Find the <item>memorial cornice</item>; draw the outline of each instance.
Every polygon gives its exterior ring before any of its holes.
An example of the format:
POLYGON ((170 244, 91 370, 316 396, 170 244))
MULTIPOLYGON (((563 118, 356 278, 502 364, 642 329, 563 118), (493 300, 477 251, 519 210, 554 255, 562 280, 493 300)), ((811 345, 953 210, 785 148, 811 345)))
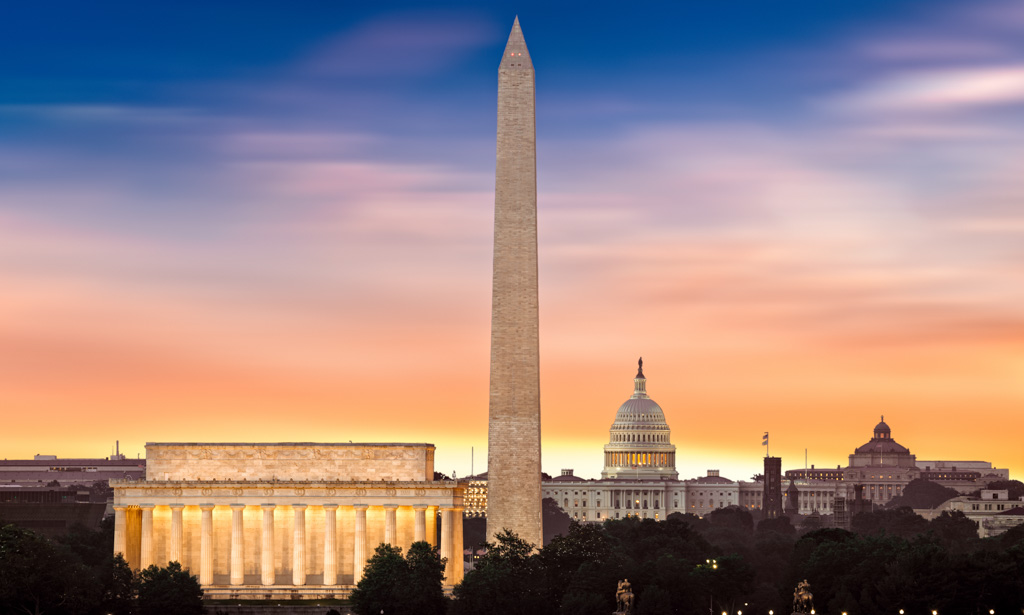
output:
POLYGON ((117 500, 153 497, 174 498, 181 501, 198 500, 205 498, 224 498, 247 503, 263 502, 270 498, 301 498, 310 503, 342 499, 351 500, 357 498, 370 505, 379 505, 385 502, 410 505, 422 498, 449 500, 453 505, 460 505, 469 481, 322 481, 278 480, 250 481, 201 480, 191 481, 136 481, 128 479, 110 480, 110 486, 114 489, 117 500))

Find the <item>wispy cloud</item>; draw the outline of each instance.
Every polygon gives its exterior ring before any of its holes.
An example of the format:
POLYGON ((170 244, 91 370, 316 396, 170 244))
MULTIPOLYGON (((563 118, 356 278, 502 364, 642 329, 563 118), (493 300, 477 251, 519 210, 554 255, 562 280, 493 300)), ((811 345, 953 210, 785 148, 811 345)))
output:
POLYGON ((841 111, 859 113, 909 113, 955 111, 991 106, 1009 105, 1024 103, 1024 64, 1012 65, 908 72, 887 77, 837 97, 831 103, 832 107, 841 111))
POLYGON ((301 64, 301 71, 314 76, 384 76, 430 74, 467 56, 467 51, 493 42, 497 33, 489 22, 465 16, 427 14, 388 17, 369 21, 341 34, 310 52, 301 64))

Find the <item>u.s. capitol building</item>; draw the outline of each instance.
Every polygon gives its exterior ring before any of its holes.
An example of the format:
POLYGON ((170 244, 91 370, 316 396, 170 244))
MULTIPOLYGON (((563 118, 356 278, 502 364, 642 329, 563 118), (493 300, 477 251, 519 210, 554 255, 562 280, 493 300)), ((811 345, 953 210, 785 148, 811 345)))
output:
POLYGON ((759 482, 736 481, 720 476, 718 470, 709 470, 706 476, 680 481, 676 468, 676 448, 671 442, 671 431, 662 409, 647 393, 647 383, 641 358, 634 382, 634 392, 619 408, 610 429, 609 441, 604 447, 604 462, 601 480, 587 480, 574 476, 571 470, 562 470, 561 475, 542 483, 543 497, 551 498, 574 519, 584 522, 596 522, 627 517, 647 518, 661 520, 676 512, 703 515, 716 509, 735 505, 750 509, 761 508, 763 484, 759 482))

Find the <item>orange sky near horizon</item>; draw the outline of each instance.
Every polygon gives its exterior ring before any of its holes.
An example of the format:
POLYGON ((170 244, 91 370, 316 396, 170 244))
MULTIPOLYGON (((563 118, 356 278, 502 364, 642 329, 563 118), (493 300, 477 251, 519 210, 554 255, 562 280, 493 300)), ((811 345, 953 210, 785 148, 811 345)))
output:
MULTIPOLYGON (((363 307, 270 298, 242 310, 246 296, 178 296, 136 288, 26 279, 7 298, 36 328, 0 329, 5 358, 0 366, 5 410, 4 457, 29 458, 36 453, 72 456, 105 456, 117 438, 124 454, 139 455, 146 441, 426 441, 438 445, 437 470, 468 475, 473 446, 475 472, 486 468, 489 262, 469 265, 464 300, 445 305, 448 288, 414 286, 396 301, 387 300, 393 289, 370 291, 363 307)), ((805 447, 809 463, 819 466, 846 465, 846 455, 869 439, 874 425, 884 413, 896 439, 921 459, 988 460, 1017 474, 1024 458, 1016 436, 1024 427, 1019 405, 1024 396, 1020 343, 1000 332, 946 330, 943 337, 923 334, 935 324, 896 314, 871 325, 872 335, 808 318, 800 324, 776 305, 718 303, 652 302, 664 282, 653 275, 647 287, 628 271, 634 293, 582 296, 571 286, 542 285, 542 371, 543 469, 552 475, 567 467, 584 477, 599 477, 602 448, 617 407, 631 394, 636 357, 643 353, 650 394, 665 410, 683 479, 714 469, 740 480, 759 472, 762 431, 771 432, 771 454, 783 457, 784 468, 803 467, 805 447)), ((556 269, 551 256, 542 256, 542 271, 556 269)), ((628 287, 630 280, 608 280, 628 287)))

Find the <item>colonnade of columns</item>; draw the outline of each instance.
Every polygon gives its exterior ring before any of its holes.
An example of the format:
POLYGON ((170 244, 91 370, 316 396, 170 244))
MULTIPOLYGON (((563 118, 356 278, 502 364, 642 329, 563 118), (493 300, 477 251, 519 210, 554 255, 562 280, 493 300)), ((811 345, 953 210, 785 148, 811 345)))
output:
MULTIPOLYGON (((441 557, 448 559, 445 574, 447 583, 457 582, 462 577, 462 507, 441 507, 441 557)), ((276 585, 275 554, 275 503, 259 504, 262 516, 260 571, 261 585, 276 585)), ((337 504, 322 504, 325 517, 323 541, 323 585, 336 585, 338 576, 337 504)), ((230 585, 244 585, 245 558, 243 533, 246 504, 235 503, 227 505, 231 508, 230 585)), ((201 513, 200 532, 199 581, 204 586, 213 585, 214 575, 213 555, 214 547, 213 515, 216 504, 198 504, 201 513)), ((292 584, 298 586, 306 585, 307 556, 306 551, 306 504, 291 504, 294 516, 292 543, 292 584)), ((352 549, 354 565, 353 585, 360 581, 367 558, 367 504, 352 505, 355 515, 355 528, 352 549)), ((139 566, 142 570, 157 563, 154 557, 153 504, 139 504, 141 519, 139 566)), ((171 521, 167 549, 168 561, 181 561, 183 540, 183 510, 186 504, 170 503, 171 521)), ((128 557, 128 505, 115 505, 114 552, 128 557)), ((384 505, 384 543, 397 545, 397 505, 384 505)), ((429 505, 411 506, 414 513, 413 542, 428 540, 426 515, 429 505)))
POLYGON ((619 467, 632 466, 657 466, 659 467, 674 466, 675 462, 675 453, 671 452, 605 452, 605 466, 619 467))

